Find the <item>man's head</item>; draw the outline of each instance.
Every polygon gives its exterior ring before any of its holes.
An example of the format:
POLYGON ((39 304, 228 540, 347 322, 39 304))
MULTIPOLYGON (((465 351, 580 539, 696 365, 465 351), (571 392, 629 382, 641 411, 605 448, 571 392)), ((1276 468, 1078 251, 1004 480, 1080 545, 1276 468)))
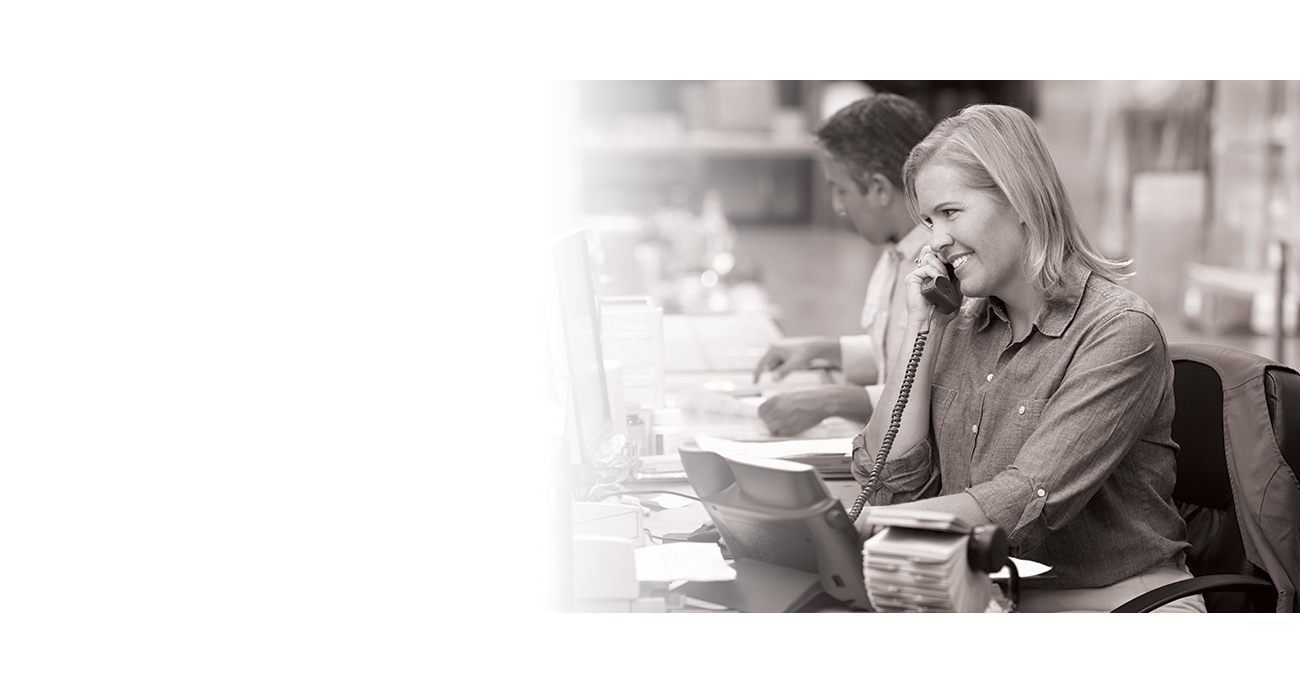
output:
POLYGON ((817 128, 813 134, 821 149, 823 167, 832 191, 832 204, 837 214, 848 217, 857 232, 874 243, 897 241, 914 225, 903 199, 902 168, 912 148, 926 137, 934 124, 919 104, 898 95, 883 93, 858 100, 838 111, 817 128))

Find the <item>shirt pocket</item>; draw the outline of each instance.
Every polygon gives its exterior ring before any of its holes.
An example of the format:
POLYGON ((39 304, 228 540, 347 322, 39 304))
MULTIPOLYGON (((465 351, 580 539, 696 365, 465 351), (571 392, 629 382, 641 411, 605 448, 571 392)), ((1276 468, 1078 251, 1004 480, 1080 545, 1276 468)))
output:
POLYGON ((931 388, 931 427, 933 431, 941 431, 945 420, 951 408, 957 393, 956 390, 932 383, 931 388))

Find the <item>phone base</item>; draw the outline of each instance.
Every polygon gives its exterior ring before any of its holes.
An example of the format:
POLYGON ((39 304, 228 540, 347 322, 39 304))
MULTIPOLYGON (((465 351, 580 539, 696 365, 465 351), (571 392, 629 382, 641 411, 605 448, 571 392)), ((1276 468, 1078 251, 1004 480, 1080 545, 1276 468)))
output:
POLYGON ((819 595, 825 595, 817 574, 747 559, 739 559, 732 564, 738 575, 734 581, 718 582, 688 582, 676 590, 688 596, 749 613, 781 613, 797 611, 814 600, 819 595))

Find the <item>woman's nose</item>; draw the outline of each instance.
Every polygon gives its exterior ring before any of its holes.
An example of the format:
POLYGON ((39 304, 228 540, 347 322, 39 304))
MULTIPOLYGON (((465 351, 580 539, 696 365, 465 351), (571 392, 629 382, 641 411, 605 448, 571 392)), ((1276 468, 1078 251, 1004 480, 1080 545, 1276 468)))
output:
POLYGON ((847 216, 843 205, 838 195, 832 195, 832 207, 833 211, 837 216, 842 217, 847 216))
POLYGON ((942 250, 952 245, 953 241, 952 237, 945 232, 937 225, 932 230, 929 244, 932 250, 937 254, 941 254, 942 250))

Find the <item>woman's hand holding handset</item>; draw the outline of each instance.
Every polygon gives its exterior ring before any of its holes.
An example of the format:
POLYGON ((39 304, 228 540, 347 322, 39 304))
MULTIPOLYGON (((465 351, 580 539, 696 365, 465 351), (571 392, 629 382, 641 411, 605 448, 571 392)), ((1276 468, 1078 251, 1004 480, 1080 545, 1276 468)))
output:
MULTIPOLYGON (((957 310, 943 311, 923 295, 922 286, 928 281, 933 281, 943 278, 956 285, 955 277, 950 273, 950 267, 928 246, 924 246, 917 262, 917 268, 906 277, 907 291, 907 304, 909 324, 923 332, 928 323, 931 329, 943 329, 957 314, 957 310)), ((955 300, 960 302, 960 294, 957 294, 955 300)))

